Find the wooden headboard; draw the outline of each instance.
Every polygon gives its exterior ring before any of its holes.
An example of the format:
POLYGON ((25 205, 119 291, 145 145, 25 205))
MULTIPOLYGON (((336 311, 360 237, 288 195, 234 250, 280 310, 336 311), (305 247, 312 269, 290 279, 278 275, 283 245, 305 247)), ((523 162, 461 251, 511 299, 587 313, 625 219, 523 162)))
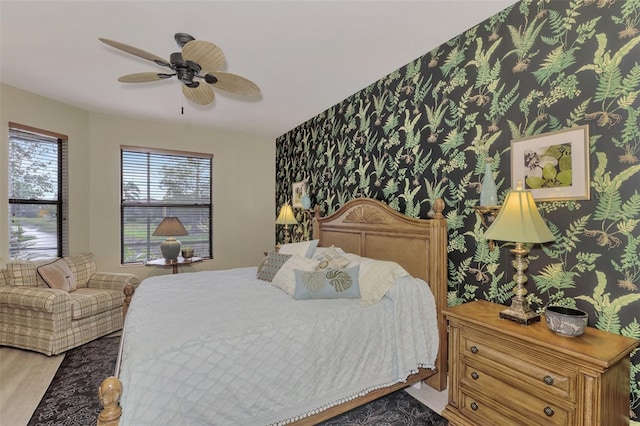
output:
POLYGON ((382 202, 367 198, 358 198, 345 203, 338 211, 326 217, 314 216, 313 237, 320 240, 318 246, 327 247, 333 245, 351 253, 374 259, 394 261, 406 269, 410 274, 427 282, 434 294, 438 316, 439 344, 438 358, 436 362, 438 374, 428 379, 426 383, 438 390, 446 389, 447 349, 447 335, 445 318, 442 312, 447 306, 447 223, 443 216, 444 202, 438 198, 433 206, 434 214, 433 219, 417 219, 406 216, 392 209, 382 202))

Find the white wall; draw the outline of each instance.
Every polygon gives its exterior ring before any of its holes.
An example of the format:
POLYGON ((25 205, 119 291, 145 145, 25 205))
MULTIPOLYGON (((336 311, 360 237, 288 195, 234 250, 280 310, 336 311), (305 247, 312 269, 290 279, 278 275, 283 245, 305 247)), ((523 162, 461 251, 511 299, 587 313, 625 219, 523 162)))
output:
MULTIPOLYGON (((137 120, 87 112, 2 84, 0 94, 2 100, 0 114, 2 129, 0 164, 6 165, 8 134, 7 123, 11 121, 69 135, 70 209, 69 213, 70 249, 72 254, 87 250, 95 253, 99 269, 105 271, 133 272, 141 278, 151 275, 166 274, 171 270, 140 266, 120 266, 120 181, 120 145, 128 145, 213 153, 213 194, 214 202, 213 225, 213 241, 214 259, 186 267, 185 271, 209 270, 256 265, 262 257, 262 252, 271 249, 275 242, 275 141, 269 138, 222 132, 216 130, 169 123, 137 120)), ((7 178, 5 165, 0 176, 0 225, 0 229, 1 263, 6 263, 8 256, 7 178)))

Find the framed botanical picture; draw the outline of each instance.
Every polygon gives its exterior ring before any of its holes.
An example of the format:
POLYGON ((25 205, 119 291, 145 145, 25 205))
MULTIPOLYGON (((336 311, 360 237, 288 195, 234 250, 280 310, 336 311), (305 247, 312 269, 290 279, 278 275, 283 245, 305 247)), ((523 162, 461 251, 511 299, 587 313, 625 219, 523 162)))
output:
POLYGON ((301 208, 303 207, 302 200, 303 195, 306 193, 306 181, 299 181, 301 182, 296 182, 292 184, 292 206, 301 208))
POLYGON ((588 125, 585 125, 511 141, 512 188, 516 188, 518 181, 522 182, 522 189, 530 190, 535 200, 542 201, 565 200, 588 200, 590 195, 589 142, 589 136, 588 125))

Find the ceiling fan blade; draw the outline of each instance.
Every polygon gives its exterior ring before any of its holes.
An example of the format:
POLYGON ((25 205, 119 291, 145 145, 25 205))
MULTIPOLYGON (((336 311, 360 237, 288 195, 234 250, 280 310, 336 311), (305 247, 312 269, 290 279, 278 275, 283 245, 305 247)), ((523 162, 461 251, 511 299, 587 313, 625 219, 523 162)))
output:
POLYGON ((201 69, 208 72, 218 69, 225 63, 225 56, 221 49, 216 45, 210 42, 199 40, 194 40, 185 44, 182 50, 182 56, 185 61, 192 61, 200 65, 201 69))
POLYGON ((197 87, 190 87, 183 84, 182 87, 183 94, 190 100, 195 103, 201 105, 207 105, 213 102, 214 98, 214 92, 208 85, 200 83, 197 87))
POLYGON ((108 39, 104 38, 99 38, 99 40, 108 45, 115 48, 139 57, 156 63, 157 64, 163 66, 170 67, 170 63, 166 60, 158 56, 135 47, 122 43, 108 39))
POLYGON ((118 78, 118 82, 129 83, 135 83, 155 81, 164 79, 169 78, 174 74, 166 74, 150 72, 144 72, 142 73, 137 73, 125 75, 118 78))
POLYGON ((235 74, 218 71, 208 73, 216 77, 217 81, 213 84, 215 88, 236 94, 251 96, 255 96, 261 94, 260 88, 253 82, 245 78, 235 74))

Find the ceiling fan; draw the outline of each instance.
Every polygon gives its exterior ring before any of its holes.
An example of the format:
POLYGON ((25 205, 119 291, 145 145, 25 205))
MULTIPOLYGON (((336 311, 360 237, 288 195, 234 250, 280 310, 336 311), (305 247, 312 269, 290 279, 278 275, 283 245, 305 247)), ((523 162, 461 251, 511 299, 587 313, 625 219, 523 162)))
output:
POLYGON ((235 94, 254 96, 260 94, 260 88, 253 82, 238 75, 217 70, 225 63, 225 55, 218 46, 210 42, 198 40, 186 33, 176 33, 174 37, 182 52, 171 53, 169 61, 153 54, 132 46, 105 38, 98 38, 104 43, 112 47, 153 62, 160 66, 170 68, 172 72, 163 73, 149 72, 135 73, 122 76, 117 80, 124 83, 137 83, 154 81, 171 78, 175 76, 183 83, 182 87, 183 95, 196 104, 206 105, 214 101, 214 93, 211 86, 235 94))

